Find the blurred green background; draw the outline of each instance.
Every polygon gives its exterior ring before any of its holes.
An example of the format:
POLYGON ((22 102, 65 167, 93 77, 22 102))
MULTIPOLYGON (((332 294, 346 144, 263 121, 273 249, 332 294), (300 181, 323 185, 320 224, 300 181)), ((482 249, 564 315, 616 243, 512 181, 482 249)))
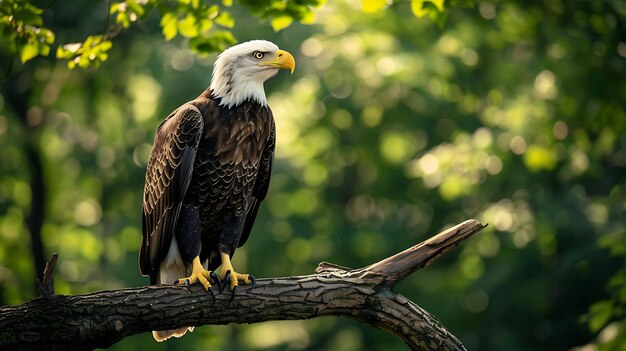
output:
MULTIPOLYGON (((316 17, 313 25, 295 23, 278 33, 249 8, 236 3, 231 11, 236 24, 231 33, 239 42, 264 37, 295 55, 298 67, 292 77, 283 72, 265 85, 277 125, 277 153, 270 190, 247 245, 238 250, 233 263, 242 271, 263 277, 310 274, 321 260, 357 268, 389 256, 469 217, 491 225, 427 269, 414 273, 395 289, 435 315, 470 350, 626 350, 626 233, 626 3, 622 1, 496 1, 456 2, 434 17, 415 18, 406 0, 376 11, 364 12, 360 1, 332 1, 313 11, 316 17)), ((65 61, 40 57, 23 64, 11 55, 9 44, 0 40, 1 83, 0 88, 0 304, 18 304, 34 298, 36 272, 53 251, 61 253, 55 279, 57 294, 76 294, 148 284, 137 269, 144 170, 157 124, 173 109, 197 96, 209 83, 214 55, 203 56, 192 53, 184 37, 165 42, 156 13, 115 37, 107 58, 98 68, 69 69, 65 61)), ((130 337, 113 346, 111 350, 402 350, 407 347, 391 335, 348 319, 324 318, 307 321, 270 322, 253 325, 203 326, 184 338, 157 344, 148 333, 130 337)), ((106 2, 54 1, 42 5, 44 22, 61 42, 80 41, 107 28, 106 2)))

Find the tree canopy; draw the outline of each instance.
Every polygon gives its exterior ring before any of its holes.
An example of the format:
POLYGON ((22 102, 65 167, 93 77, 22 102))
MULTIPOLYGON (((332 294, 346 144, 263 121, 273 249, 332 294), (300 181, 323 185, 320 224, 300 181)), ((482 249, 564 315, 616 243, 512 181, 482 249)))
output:
MULTIPOLYGON (((148 284, 137 270, 143 176, 156 126, 170 111, 199 94, 208 85, 215 53, 236 41, 264 38, 293 53, 299 66, 292 76, 280 75, 265 86, 277 123, 276 161, 269 193, 248 243, 235 255, 234 263, 259 277, 307 274, 323 259, 356 268, 403 249, 448 225, 473 217, 491 226, 434 265, 399 284, 396 290, 430 311, 471 350, 623 350, 626 346, 626 287, 624 210, 626 206, 626 5, 621 1, 504 0, 484 1, 246 1, 224 2, 135 0, 102 2, 5 0, 0 3, 0 155, 0 303, 17 304, 35 297, 35 276, 51 252, 61 253, 56 279, 56 293, 71 294, 148 284)), ((316 320, 198 328, 192 335, 167 343, 167 349, 280 350, 288 349, 397 350, 405 347, 393 337, 350 320, 327 318, 316 320)), ((146 334, 134 336, 114 345, 113 351, 134 348, 166 349, 146 334)))

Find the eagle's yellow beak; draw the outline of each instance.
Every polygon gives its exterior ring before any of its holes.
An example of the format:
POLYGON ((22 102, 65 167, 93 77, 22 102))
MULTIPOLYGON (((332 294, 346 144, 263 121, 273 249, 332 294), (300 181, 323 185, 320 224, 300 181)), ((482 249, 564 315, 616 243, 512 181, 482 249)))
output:
POLYGON ((293 56, 289 52, 282 50, 276 50, 276 57, 272 60, 259 63, 258 66, 271 66, 279 68, 291 70, 292 75, 295 69, 295 60, 293 56))

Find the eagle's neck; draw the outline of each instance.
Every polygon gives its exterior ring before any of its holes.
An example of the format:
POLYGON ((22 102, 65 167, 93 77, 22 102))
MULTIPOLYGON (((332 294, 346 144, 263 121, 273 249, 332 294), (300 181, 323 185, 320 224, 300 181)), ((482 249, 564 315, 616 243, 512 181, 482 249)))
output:
POLYGON ((236 71, 232 64, 221 66, 216 66, 212 78, 210 87, 214 98, 220 98, 219 105, 231 108, 240 104, 247 100, 256 102, 263 106, 267 106, 267 100, 264 89, 263 83, 267 77, 257 74, 248 74, 241 69, 237 69, 238 75, 233 74, 236 71))

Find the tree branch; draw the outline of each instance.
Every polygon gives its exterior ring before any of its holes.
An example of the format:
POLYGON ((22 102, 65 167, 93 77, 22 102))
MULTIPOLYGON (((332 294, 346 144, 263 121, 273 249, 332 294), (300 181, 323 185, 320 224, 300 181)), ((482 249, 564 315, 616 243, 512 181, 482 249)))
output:
POLYGON ((352 269, 322 262, 313 275, 278 278, 259 279, 255 287, 240 286, 232 303, 228 291, 216 294, 215 300, 199 286, 192 286, 190 290, 180 286, 153 286, 105 291, 82 295, 41 297, 20 305, 0 307, 0 349, 15 349, 78 350, 109 346, 129 335, 156 330, 172 329, 192 325, 243 323, 253 323, 271 320, 285 320, 308 319, 321 316, 345 316, 385 330, 399 337, 413 350, 465 350, 461 342, 436 321, 432 315, 404 297, 391 291, 394 285, 417 269, 427 266, 458 243, 481 230, 485 226, 475 220, 468 220, 400 253, 361 269, 352 269))
POLYGON ((50 259, 46 265, 42 275, 42 279, 37 279, 37 288, 40 297, 50 297, 54 296, 54 273, 58 257, 58 253, 53 253, 50 259))

